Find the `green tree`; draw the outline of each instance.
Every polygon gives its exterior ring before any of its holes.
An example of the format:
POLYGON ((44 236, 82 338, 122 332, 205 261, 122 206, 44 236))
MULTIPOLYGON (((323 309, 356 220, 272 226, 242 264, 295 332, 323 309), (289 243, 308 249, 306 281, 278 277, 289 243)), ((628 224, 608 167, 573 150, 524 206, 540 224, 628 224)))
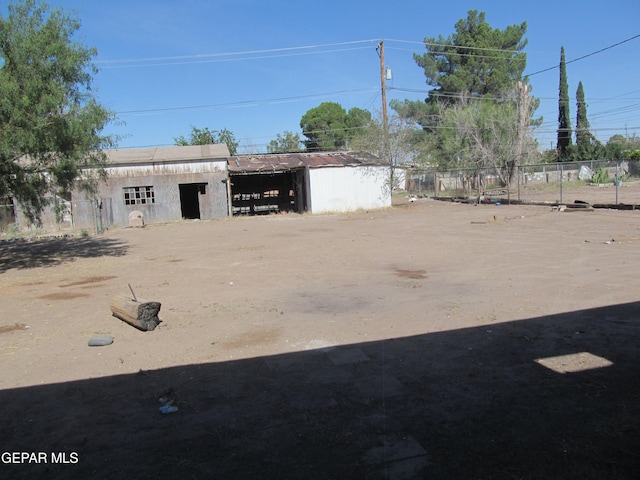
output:
POLYGON ((588 160, 597 158, 603 153, 603 145, 593 136, 589 130, 589 120, 587 116, 587 104, 584 99, 584 88, 579 81, 576 96, 577 109, 576 112, 576 154, 578 160, 588 160))
POLYGON ((459 20, 455 25, 456 33, 446 38, 428 38, 424 40, 427 51, 424 55, 413 54, 417 64, 424 69, 425 76, 429 85, 436 87, 433 93, 434 97, 465 94, 470 96, 499 95, 521 77, 526 65, 526 55, 523 51, 527 41, 522 39, 527 29, 526 22, 507 27, 504 31, 492 28, 485 20, 485 13, 474 10, 470 10, 466 19, 459 20))
POLYGON ((372 117, 371 113, 367 110, 361 109, 356 107, 352 107, 347 113, 346 122, 345 120, 347 131, 347 138, 352 139, 356 135, 361 128, 365 127, 372 121, 372 117))
POLYGON ((354 136, 358 129, 364 127, 371 119, 370 112, 357 108, 350 109, 348 113, 338 102, 324 102, 318 106, 307 111, 300 121, 300 126, 305 137, 304 143, 308 151, 322 151, 343 150, 347 148, 349 140, 354 136))
POLYGON ((572 149, 572 130, 570 116, 568 85, 564 47, 561 47, 561 55, 559 69, 560 69, 559 92, 559 112, 558 117, 557 146, 558 156, 560 161, 569 160, 572 149))
POLYGON ((576 94, 577 105, 576 124, 576 154, 578 160, 583 160, 594 159, 600 156, 603 151, 603 147, 599 141, 591 134, 587 114, 587 106, 585 101, 584 88, 580 80, 576 94))
POLYGON ((580 149, 580 146, 591 143, 591 135, 589 131, 589 124, 587 114, 587 108, 584 95, 584 90, 582 82, 580 80, 576 93, 577 110, 576 119, 576 144, 580 149))
POLYGON ((299 134, 288 131, 286 131, 282 134, 277 134, 276 139, 270 141, 269 145, 267 147, 267 151, 270 153, 291 153, 303 151, 302 141, 299 134))
POLYGON ((620 161, 633 159, 638 160, 637 153, 640 149, 640 139, 635 137, 626 137, 620 134, 616 134, 611 137, 603 148, 602 156, 608 160, 618 160, 620 161))
POLYGON ((237 153, 238 144, 233 133, 224 127, 222 130, 211 130, 207 127, 201 129, 191 125, 191 131, 188 138, 183 136, 175 137, 174 138, 175 145, 181 146, 194 145, 221 144, 226 144, 231 155, 236 155, 237 153))
POLYGON ((93 76, 98 71, 91 61, 97 51, 73 40, 73 35, 80 27, 80 21, 58 9, 51 9, 35 0, 18 0, 8 6, 7 18, 0 18, 0 197, 14 197, 30 220, 37 223, 45 206, 52 202, 59 195, 67 195, 76 187, 91 190, 104 172, 107 157, 102 150, 115 147, 116 137, 101 133, 105 126, 116 119, 114 113, 101 106, 93 95, 91 88, 93 76))
POLYGON ((526 65, 526 54, 523 50, 528 42, 523 39, 527 28, 526 21, 519 25, 512 25, 503 30, 492 28, 486 21, 484 12, 470 10, 466 19, 459 20, 455 25, 456 33, 445 38, 441 35, 437 38, 431 37, 423 39, 427 52, 421 55, 414 54, 414 60, 423 69, 427 84, 433 88, 425 102, 399 101, 391 101, 391 107, 403 117, 413 119, 427 129, 436 127, 439 118, 440 104, 454 104, 469 98, 484 96, 496 98, 509 89, 521 78, 526 65))
POLYGON ((438 149, 441 153, 439 157, 442 166, 449 167, 453 164, 457 168, 471 169, 475 170, 493 168, 506 185, 512 181, 516 163, 525 164, 530 163, 536 158, 537 146, 530 129, 523 125, 523 119, 529 119, 534 105, 527 100, 528 88, 523 84, 519 84, 506 94, 503 101, 489 101, 481 99, 474 99, 464 104, 442 106, 440 129, 441 133, 438 137, 438 149))

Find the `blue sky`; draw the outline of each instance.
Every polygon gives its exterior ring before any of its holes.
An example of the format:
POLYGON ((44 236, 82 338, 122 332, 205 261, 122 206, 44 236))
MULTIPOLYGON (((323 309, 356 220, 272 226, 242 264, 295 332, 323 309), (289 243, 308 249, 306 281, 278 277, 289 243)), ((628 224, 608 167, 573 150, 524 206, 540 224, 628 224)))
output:
MULTIPOLYGON (((543 149, 555 147, 559 75, 557 69, 536 73, 559 64, 561 45, 566 53, 572 123, 575 127, 575 94, 579 80, 583 83, 592 131, 604 142, 614 134, 640 135, 640 37, 577 61, 572 60, 596 52, 640 34, 640 4, 639 0, 585 1, 540 0, 536 2, 514 0, 429 2, 424 0, 367 1, 150 0, 48 0, 48 4, 75 12, 82 24, 76 39, 99 50, 95 62, 100 69, 93 82, 99 101, 116 112, 123 124, 110 126, 107 132, 122 135, 121 148, 173 145, 175 136, 188 135, 192 127, 231 130, 240 142, 240 153, 264 152, 269 141, 285 131, 300 132, 299 121, 306 111, 328 100, 340 103, 344 108, 359 107, 375 112, 381 111, 380 66, 375 46, 384 38, 386 63, 393 71, 393 79, 387 82, 387 99, 425 99, 428 88, 422 69, 415 64, 412 53, 424 53, 423 38, 452 35, 456 21, 466 17, 469 9, 486 12, 486 21, 496 29, 527 21, 527 68, 534 95, 542 101, 536 114, 545 120, 537 135, 543 149)), ((6 14, 6 4, 3 0, 0 12, 6 14)))

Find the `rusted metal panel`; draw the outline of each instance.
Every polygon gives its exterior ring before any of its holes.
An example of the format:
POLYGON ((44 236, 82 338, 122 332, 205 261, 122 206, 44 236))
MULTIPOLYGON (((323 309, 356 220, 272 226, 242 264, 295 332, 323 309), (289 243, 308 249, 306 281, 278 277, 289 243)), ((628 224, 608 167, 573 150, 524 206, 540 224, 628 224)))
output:
POLYGON ((379 164, 380 162, 375 159, 361 157, 350 153, 294 153, 290 154, 256 155, 236 156, 228 158, 228 167, 230 173, 261 173, 268 172, 287 171, 305 168, 340 167, 379 164))

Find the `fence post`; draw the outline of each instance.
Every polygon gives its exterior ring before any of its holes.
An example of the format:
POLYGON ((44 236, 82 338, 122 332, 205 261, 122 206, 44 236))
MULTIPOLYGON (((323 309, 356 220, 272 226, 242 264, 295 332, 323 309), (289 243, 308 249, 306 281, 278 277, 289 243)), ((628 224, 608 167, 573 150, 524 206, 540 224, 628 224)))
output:
POLYGON ((559 163, 558 167, 560 179, 560 203, 563 203, 563 167, 562 163, 559 163))
POLYGON ((94 198, 92 202, 93 217, 94 223, 95 234, 97 235, 100 233, 98 229, 97 210, 96 206, 97 208, 96 202, 98 201, 94 198))
POLYGON ((619 201, 619 183, 620 185, 619 176, 619 161, 616 161, 616 165, 615 182, 614 181, 615 187, 616 205, 618 205, 619 201))

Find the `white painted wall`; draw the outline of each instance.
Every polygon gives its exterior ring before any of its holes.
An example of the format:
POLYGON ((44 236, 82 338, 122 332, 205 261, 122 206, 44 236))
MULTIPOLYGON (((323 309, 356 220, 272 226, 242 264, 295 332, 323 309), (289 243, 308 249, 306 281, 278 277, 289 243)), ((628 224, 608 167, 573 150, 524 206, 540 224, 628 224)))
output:
POLYGON ((376 166, 358 167, 330 167, 309 169, 310 199, 310 209, 313 214, 355 211, 361 209, 377 209, 391 206, 391 196, 388 185, 389 179, 389 168, 376 166))

